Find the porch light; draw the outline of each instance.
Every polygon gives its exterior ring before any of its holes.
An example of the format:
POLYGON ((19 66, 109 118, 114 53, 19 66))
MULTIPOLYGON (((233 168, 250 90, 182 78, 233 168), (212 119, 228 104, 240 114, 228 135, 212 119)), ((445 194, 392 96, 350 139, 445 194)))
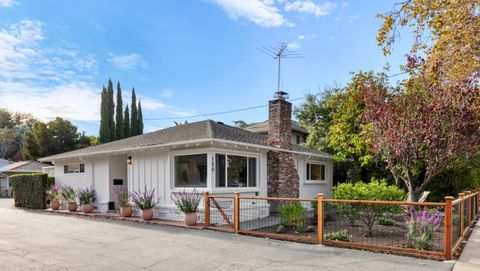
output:
POLYGON ((130 165, 132 164, 132 156, 128 156, 127 160, 127 164, 130 165))

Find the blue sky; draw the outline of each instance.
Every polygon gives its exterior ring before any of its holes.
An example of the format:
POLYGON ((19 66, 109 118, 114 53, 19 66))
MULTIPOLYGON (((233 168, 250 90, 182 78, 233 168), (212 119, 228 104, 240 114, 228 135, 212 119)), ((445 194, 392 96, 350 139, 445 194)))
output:
MULTIPOLYGON (((40 119, 47 120, 59 115, 72 121, 89 134, 98 134, 100 91, 109 78, 120 80, 124 94, 124 102, 129 100, 133 85, 144 106, 145 130, 149 131, 173 125, 173 120, 153 120, 164 118, 193 121, 205 119, 187 117, 193 115, 264 105, 271 99, 276 88, 276 63, 256 48, 284 42, 304 57, 300 59, 286 59, 282 73, 282 88, 293 98, 301 97, 307 92, 317 92, 327 85, 343 85, 349 80, 351 71, 366 70, 381 71, 388 62, 391 66, 390 75, 398 72, 408 48, 408 40, 404 40, 396 45, 392 56, 384 57, 375 39, 381 21, 375 15, 392 9, 394 1, 330 1, 298 0, 258 0, 112 1, 54 1, 0 0, 0 106, 13 111, 29 112, 40 119)), ((227 123, 241 119, 251 123, 267 119, 267 108, 263 108, 207 117, 227 123)))

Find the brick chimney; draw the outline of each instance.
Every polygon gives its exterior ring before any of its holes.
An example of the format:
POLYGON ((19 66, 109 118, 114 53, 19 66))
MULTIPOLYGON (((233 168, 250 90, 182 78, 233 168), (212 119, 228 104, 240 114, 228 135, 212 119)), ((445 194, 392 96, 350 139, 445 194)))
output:
MULTIPOLYGON (((284 99, 284 95, 277 95, 276 99, 269 101, 269 117, 268 122, 269 126, 267 144, 280 149, 277 151, 272 150, 267 152, 267 163, 268 167, 267 174, 267 193, 269 197, 284 197, 299 198, 299 177, 292 154, 281 150, 289 150, 291 147, 291 124, 292 104, 284 99)), ((271 211, 275 211, 276 206, 272 206, 271 211)))

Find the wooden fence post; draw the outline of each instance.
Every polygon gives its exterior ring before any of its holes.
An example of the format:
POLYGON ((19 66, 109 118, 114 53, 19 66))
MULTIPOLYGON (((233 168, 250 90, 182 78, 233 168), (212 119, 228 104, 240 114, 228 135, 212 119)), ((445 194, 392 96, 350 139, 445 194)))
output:
POLYGON ((445 259, 447 260, 451 260, 452 258, 452 202, 454 198, 450 196, 448 196, 444 198, 446 203, 445 208, 445 219, 444 228, 445 226, 444 233, 444 245, 445 259))
POLYGON ((468 223, 467 228, 470 227, 472 219, 472 215, 471 211, 472 207, 471 205, 472 203, 472 199, 471 195, 472 193, 471 191, 467 191, 467 196, 469 196, 468 200, 467 201, 467 219, 468 223))
POLYGON ((234 225, 235 231, 237 234, 240 229, 240 207, 239 196, 239 192, 235 192, 234 195, 234 225))
POLYGON ((463 240, 464 234, 464 214, 465 202, 463 199, 465 195, 464 193, 459 193, 458 195, 459 199, 462 199, 459 205, 459 209, 460 215, 459 217, 460 221, 460 230, 461 234, 460 235, 463 240))
POLYGON ((209 227, 210 225, 210 207, 209 192, 207 191, 205 192, 204 193, 204 221, 205 227, 209 227))
POLYGON ((319 193, 317 199, 317 244, 323 244, 324 242, 324 208, 323 203, 324 195, 323 193, 319 193))

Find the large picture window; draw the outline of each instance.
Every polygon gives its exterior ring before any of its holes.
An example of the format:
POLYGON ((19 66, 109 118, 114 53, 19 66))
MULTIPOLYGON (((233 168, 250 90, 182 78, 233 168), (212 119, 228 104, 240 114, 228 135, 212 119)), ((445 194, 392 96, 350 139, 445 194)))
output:
POLYGON ((64 174, 68 174, 83 173, 85 172, 85 167, 83 163, 79 163, 81 164, 74 164, 64 165, 64 174))
POLYGON ((256 187, 257 169, 257 159, 254 157, 240 156, 234 155, 216 154, 216 171, 216 187, 256 187))
POLYGON ((197 154, 195 155, 189 155, 177 156, 174 158, 175 176, 175 187, 207 187, 207 154, 197 154))
POLYGON ((307 180, 324 181, 325 181, 325 170, 326 168, 324 164, 321 164, 307 163, 306 168, 306 176, 307 180))

